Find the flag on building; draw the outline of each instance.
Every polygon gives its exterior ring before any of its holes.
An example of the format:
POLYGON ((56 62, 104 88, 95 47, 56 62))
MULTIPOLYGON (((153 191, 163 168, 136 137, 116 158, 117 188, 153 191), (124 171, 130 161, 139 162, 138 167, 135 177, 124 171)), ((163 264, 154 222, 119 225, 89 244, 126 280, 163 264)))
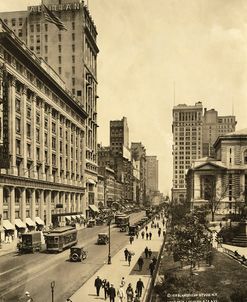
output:
POLYGON ((61 20, 50 10, 49 10, 47 6, 43 4, 42 7, 43 5, 43 13, 46 21, 52 23, 56 25, 59 30, 67 30, 67 29, 61 20))

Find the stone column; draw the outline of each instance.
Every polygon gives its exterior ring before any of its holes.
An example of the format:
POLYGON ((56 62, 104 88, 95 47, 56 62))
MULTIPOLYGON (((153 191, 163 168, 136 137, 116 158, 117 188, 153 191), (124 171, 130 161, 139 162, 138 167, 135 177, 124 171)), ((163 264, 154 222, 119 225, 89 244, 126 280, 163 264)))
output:
POLYGON ((47 208, 46 215, 47 213, 46 220, 46 226, 48 226, 52 223, 51 210, 52 210, 51 207, 51 191, 46 191, 46 210, 47 208))
POLYGON ((44 118, 45 114, 44 109, 44 102, 41 103, 40 120, 40 157, 42 165, 41 170, 41 179, 45 180, 45 155, 44 138, 45 131, 44 122, 44 118))
POLYGON ((57 172, 56 170, 57 175, 56 180, 57 183, 61 183, 60 174, 60 115, 58 112, 56 120, 56 164, 57 172))
POLYGON ((49 124, 48 129, 48 151, 49 167, 49 179, 47 180, 51 180, 52 178, 52 112, 51 108, 49 108, 48 123, 49 124))
POLYGON ((62 158, 63 164, 64 176, 62 180, 60 181, 63 183, 67 183, 67 179, 66 175, 67 173, 67 169, 68 167, 66 165, 66 136, 65 138, 66 134, 66 125, 65 118, 63 118, 62 125, 63 140, 64 144, 63 142, 62 158))
POLYGON ((194 200, 202 199, 201 198, 201 188, 200 179, 200 175, 199 175, 195 173, 194 176, 194 200))
POLYGON ((24 87, 22 91, 22 97, 21 116, 21 149, 23 157, 22 164, 22 168, 21 175, 25 177, 28 177, 27 168, 27 133, 26 126, 27 116, 26 112, 27 104, 27 87, 24 87))
POLYGON ((10 205, 10 221, 14 226, 15 224, 15 187, 11 187, 10 190, 10 201, 9 199, 10 205))
POLYGON ((21 218, 25 225, 26 221, 26 188, 22 188, 21 197, 21 218))
POLYGON ((31 134, 32 146, 31 151, 33 160, 33 164, 32 171, 33 178, 37 179, 37 167, 36 150, 36 113, 36 95, 34 95, 32 99, 32 103, 31 105, 32 109, 31 126, 31 134))
POLYGON ((72 172, 72 168, 73 168, 71 164, 72 157, 71 150, 71 145, 72 147, 71 140, 71 129, 72 125, 71 124, 67 127, 68 135, 68 171, 69 173, 67 177, 69 185, 70 183, 71 185, 72 181, 71 176, 72 172))
POLYGON ((42 221, 43 219, 44 221, 44 190, 40 190, 40 198, 39 211, 39 215, 42 221))
POLYGON ((30 206, 31 210, 31 218, 35 223, 36 211, 36 198, 35 194, 36 196, 35 191, 36 193, 35 189, 31 189, 33 190, 30 190, 31 194, 31 208, 30 206))
POLYGON ((11 158, 10 164, 11 174, 16 175, 17 175, 16 158, 16 119, 16 92, 15 87, 16 85, 15 78, 11 78, 9 82, 9 135, 10 151, 12 155, 11 158))
MULTIPOLYGON (((4 199, 3 192, 3 186, 0 186, 0 218, 1 216, 0 223, 0 240, 3 240, 4 238, 3 220, 3 197, 4 199)), ((1 242, 0 244, 1 246, 1 242)))
POLYGON ((71 193, 69 193, 68 192, 67 197, 66 212, 69 212, 67 213, 71 212, 71 193))

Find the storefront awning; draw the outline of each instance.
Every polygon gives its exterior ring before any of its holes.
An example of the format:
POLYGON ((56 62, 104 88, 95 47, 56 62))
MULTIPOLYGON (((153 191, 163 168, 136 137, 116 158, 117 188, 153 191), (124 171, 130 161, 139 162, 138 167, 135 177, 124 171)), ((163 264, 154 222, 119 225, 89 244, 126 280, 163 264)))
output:
POLYGON ((76 220, 76 215, 74 215, 70 217, 74 220, 76 220))
POLYGON ((43 226, 44 226, 44 222, 38 217, 36 217, 35 220, 36 224, 43 226))
POLYGON ((6 230, 15 230, 15 228, 13 224, 8 220, 3 220, 3 228, 6 230))
POLYGON ((89 179, 88 178, 87 183, 92 184, 96 184, 94 180, 93 179, 89 179))
POLYGON ((80 215, 76 215, 76 218, 80 219, 81 218, 80 215))
POLYGON ((99 213, 100 212, 98 208, 94 205, 89 205, 89 208, 94 212, 98 212, 99 213))
POLYGON ((81 217, 79 218, 85 218, 85 215, 83 214, 78 215, 81 217))
POLYGON ((31 218, 26 218, 26 223, 28 226, 32 226, 35 227, 36 225, 34 221, 33 222, 31 218))
POLYGON ((17 228, 26 228, 26 226, 21 219, 15 219, 15 224, 17 228))
POLYGON ((65 219, 69 221, 71 221, 72 217, 70 216, 65 216, 65 219))

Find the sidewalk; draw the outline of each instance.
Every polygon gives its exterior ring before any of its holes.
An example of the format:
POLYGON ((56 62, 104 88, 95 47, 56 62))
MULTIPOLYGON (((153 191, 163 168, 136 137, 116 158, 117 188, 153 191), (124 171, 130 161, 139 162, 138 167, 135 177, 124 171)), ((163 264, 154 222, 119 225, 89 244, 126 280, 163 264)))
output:
POLYGON ((227 244, 222 244, 222 247, 232 251, 234 252, 236 251, 242 256, 244 255, 247 259, 247 247, 243 247, 235 246, 227 244))
MULTIPOLYGON (((117 254, 112 257, 112 265, 105 264, 77 291, 69 298, 74 302, 82 302, 101 301, 105 300, 104 297, 104 291, 105 290, 101 289, 99 298, 96 294, 96 290, 94 286, 94 281, 98 275, 101 279, 106 279, 115 286, 116 294, 123 276, 126 282, 124 288, 124 292, 130 282, 134 291, 135 291, 137 282, 140 277, 144 284, 144 289, 141 301, 144 301, 145 296, 149 287, 150 279, 151 281, 150 274, 148 268, 151 259, 144 259, 144 263, 143 268, 141 272, 138 270, 137 261, 141 254, 143 253, 146 246, 151 249, 153 253, 152 256, 157 256, 163 241, 163 237, 158 237, 158 228, 150 228, 151 222, 148 225, 148 232, 151 231, 153 235, 151 240, 141 239, 141 235, 139 233, 139 238, 134 240, 132 245, 129 244, 120 250, 117 254), (135 254, 132 258, 130 266, 128 264, 125 260, 124 254, 124 250, 127 246, 128 251, 129 250, 134 252, 135 254)), ((116 296, 115 301, 118 301, 116 296)))

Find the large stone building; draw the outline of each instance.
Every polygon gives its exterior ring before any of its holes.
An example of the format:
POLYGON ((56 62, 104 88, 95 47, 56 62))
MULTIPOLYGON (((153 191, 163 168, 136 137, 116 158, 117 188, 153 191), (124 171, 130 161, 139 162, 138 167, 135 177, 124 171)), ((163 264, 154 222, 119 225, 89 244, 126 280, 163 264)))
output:
POLYGON ((237 213, 243 204, 247 202, 247 129, 242 130, 220 136, 219 136, 214 144, 215 158, 202 158, 193 162, 187 174, 187 188, 188 200, 190 201, 192 209, 206 204, 216 206, 215 212, 220 214, 237 213))
POLYGON ((147 186, 147 192, 150 191, 158 191, 158 163, 157 156, 146 156, 146 168, 147 182, 146 180, 147 186))
POLYGON ((0 78, 1 84, 0 99, 1 124, 0 139, 0 162, 1 166, 0 183, 0 211, 1 223, 6 233, 15 231, 15 227, 19 230, 27 227, 35 227, 35 223, 50 225, 59 214, 67 215, 85 213, 86 206, 85 199, 84 175, 85 167, 85 155, 86 119, 88 115, 82 104, 69 93, 64 83, 52 68, 30 51, 4 23, 0 20, 0 78))
MULTIPOLYGON (((146 150, 142 143, 140 142, 132 142, 131 145, 131 153, 133 161, 137 164, 138 162, 139 172, 140 172, 139 179, 139 185, 136 190, 138 192, 137 197, 137 203, 141 205, 145 204, 146 202, 146 180, 147 182, 146 176, 147 178, 146 171, 146 150)), ((137 184, 138 186, 138 181, 137 184)))
POLYGON ((218 116, 218 112, 214 109, 207 110, 205 107, 204 109, 202 137, 202 157, 213 157, 214 155, 214 150, 213 145, 217 138, 221 135, 235 131, 236 121, 236 120, 235 116, 218 116))
POLYGON ((193 161, 204 156, 213 156, 213 145, 218 136, 235 130, 236 121, 234 116, 218 116, 218 112, 213 109, 210 110, 204 109, 204 116, 203 113, 203 106, 201 102, 197 102, 194 106, 190 106, 183 104, 178 105, 173 108, 173 123, 172 127, 173 135, 173 181, 172 196, 173 200, 181 201, 185 199, 186 195, 185 177, 186 171, 190 166, 193 161))
MULTIPOLYGON (((47 22, 42 11, 42 5, 28 7, 27 11, 6 12, 0 13, 0 17, 16 34, 38 57, 42 57, 57 73, 65 82, 66 86, 77 98, 78 104, 82 105, 88 116, 85 123, 86 162, 85 169, 85 174, 83 177, 83 184, 86 188, 86 204, 95 204, 97 193, 97 108, 97 59, 98 49, 96 41, 97 35, 97 30, 90 14, 87 8, 82 1, 70 0, 43 0, 43 3, 56 15, 60 18, 67 30, 59 30, 56 25, 47 22)), ((54 72, 54 76, 59 77, 54 72)))

